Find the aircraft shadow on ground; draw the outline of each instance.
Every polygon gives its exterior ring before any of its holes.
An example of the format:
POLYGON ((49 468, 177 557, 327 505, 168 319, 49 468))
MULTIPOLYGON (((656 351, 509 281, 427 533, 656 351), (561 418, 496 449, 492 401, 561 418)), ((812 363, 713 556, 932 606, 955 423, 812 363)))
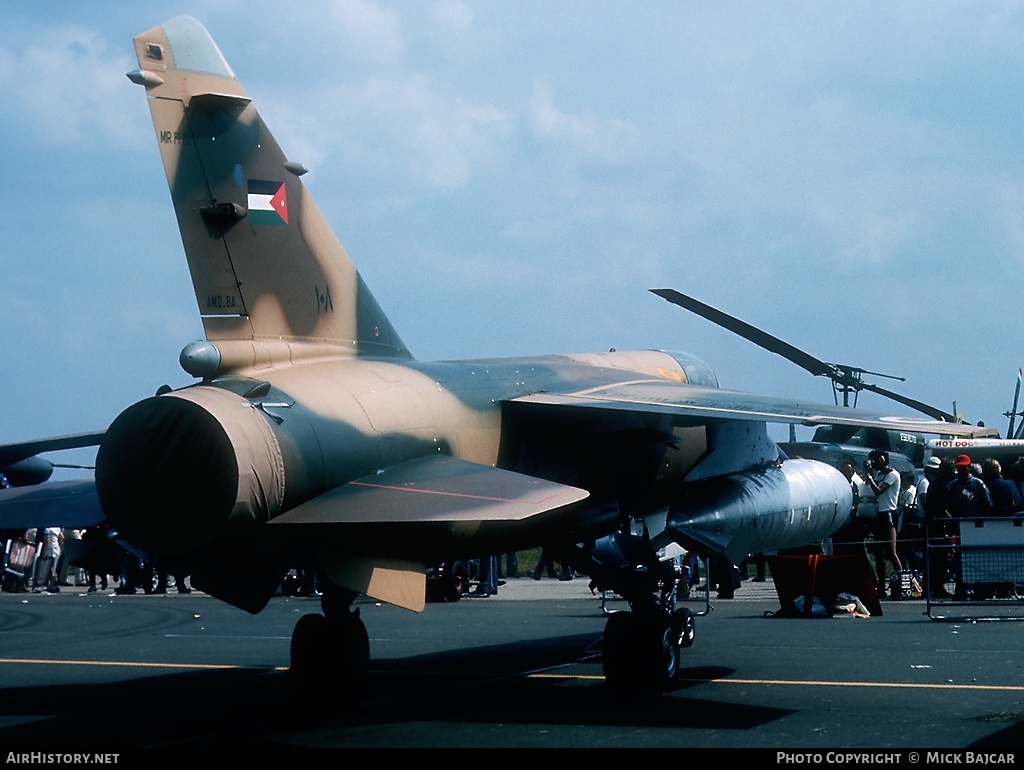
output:
POLYGON ((684 692, 697 683, 731 675, 728 669, 685 669, 677 686, 665 695, 644 698, 615 694, 600 678, 600 663, 591 634, 530 644, 515 643, 372 663, 366 691, 347 695, 328 690, 315 693, 301 686, 288 671, 241 669, 168 674, 115 682, 7 688, 0 703, 0 745, 38 750, 106 751, 158 746, 276 746, 299 732, 315 742, 318 729, 337 735, 339 730, 422 722, 481 725, 489 723, 746 730, 791 714, 788 710, 685 697, 684 692), (582 661, 570 677, 522 675, 524 671, 559 673, 558 668, 582 661), (496 709, 477 708, 480 703, 502 704, 496 709))
MULTIPOLYGON (((292 744, 344 746, 347 740, 362 742, 367 735, 401 724, 434 723, 474 726, 509 724, 650 729, 679 728, 729 732, 756 729, 795 713, 791 710, 687 696, 687 691, 704 682, 727 678, 735 672, 725 667, 686 667, 668 694, 644 698, 619 696, 600 679, 600 657, 594 654, 591 635, 559 640, 562 654, 517 643, 393 660, 372 666, 366 692, 346 695, 333 691, 312 692, 300 686, 289 672, 272 669, 239 669, 167 674, 122 681, 6 688, 0 703, 0 745, 13 750, 113 751, 152 747, 272 748, 292 744), (523 676, 523 671, 545 671, 556 676, 523 676), (582 650, 588 654, 582 658, 563 653, 582 650)), ((1004 727, 969 747, 990 749, 1020 746, 1024 740, 1024 725, 1017 714, 1005 714, 1004 727)), ((459 735, 475 733, 454 729, 445 733, 457 744, 459 735)))
POLYGON ((1020 718, 1020 713, 1012 715, 1007 715, 1008 720, 1017 720, 1013 724, 971 744, 966 748, 975 749, 1020 749, 1024 744, 1024 722, 1020 718))

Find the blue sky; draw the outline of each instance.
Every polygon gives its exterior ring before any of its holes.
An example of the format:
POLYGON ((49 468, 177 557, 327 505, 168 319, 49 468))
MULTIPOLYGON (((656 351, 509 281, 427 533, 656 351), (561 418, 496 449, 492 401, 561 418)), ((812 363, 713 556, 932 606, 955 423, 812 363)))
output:
MULTIPOLYGON (((1024 98, 1024 13, 1019 2, 698 3, 518 2, 177 2, 164 5, 100 2, 0 5, 0 158, 6 173, 0 217, 1 442, 102 429, 123 409, 165 384, 178 388, 194 381, 177 366, 180 348, 203 335, 143 92, 123 76, 135 66, 131 37, 178 14, 192 15, 206 26, 287 153, 310 169, 306 184, 414 355, 424 360, 648 348, 689 351, 706 360, 725 387, 832 402, 830 383, 647 292, 669 286, 744 319, 816 356, 906 378, 875 383, 1005 431, 1021 354, 1020 292, 1024 246, 1024 98)), ((905 414, 908 409, 864 392, 861 407, 905 414)))

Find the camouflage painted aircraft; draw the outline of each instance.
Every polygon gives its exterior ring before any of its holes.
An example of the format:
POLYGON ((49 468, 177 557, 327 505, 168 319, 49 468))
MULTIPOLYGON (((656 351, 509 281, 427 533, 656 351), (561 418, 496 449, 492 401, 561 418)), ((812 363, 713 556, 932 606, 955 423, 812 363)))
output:
POLYGON ((198 383, 156 395, 126 408, 107 429, 96 454, 95 489, 109 524, 137 548, 184 564, 195 587, 251 613, 262 610, 290 567, 312 550, 323 577, 322 613, 300 618, 292 637, 292 668, 322 681, 358 682, 369 667, 369 639, 352 601, 361 594, 416 611, 424 609, 426 568, 438 562, 546 545, 556 548, 599 588, 628 599, 632 611, 611 615, 604 643, 605 675, 614 686, 662 687, 676 674, 681 647, 693 641, 693 615, 664 597, 656 552, 670 544, 739 561, 749 553, 805 546, 833 533, 850 510, 850 487, 838 471, 822 462, 783 459, 767 431, 768 422, 897 428, 951 435, 974 435, 978 429, 722 390, 710 368, 693 355, 649 351, 554 355, 524 359, 423 362, 413 358, 300 181, 304 168, 284 154, 207 32, 191 18, 175 18, 134 38, 139 68, 127 76, 146 91, 206 337, 183 348, 179 362, 198 383), (643 522, 642 535, 629 534, 635 522, 643 522))

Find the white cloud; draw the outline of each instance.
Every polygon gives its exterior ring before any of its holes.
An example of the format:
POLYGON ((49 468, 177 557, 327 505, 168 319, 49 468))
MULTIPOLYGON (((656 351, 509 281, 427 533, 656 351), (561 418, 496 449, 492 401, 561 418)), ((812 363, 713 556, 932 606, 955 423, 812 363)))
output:
POLYGON ((135 66, 129 48, 124 45, 113 46, 96 31, 80 25, 62 25, 26 39, 25 46, 10 46, 0 51, 0 74, 5 84, 4 123, 18 122, 18 130, 39 141, 51 144, 81 143, 84 148, 100 134, 120 143, 133 143, 138 147, 149 136, 141 130, 143 117, 138 110, 132 109, 132 99, 138 96, 123 75, 135 66))
POLYGON ((573 114, 558 107, 553 89, 549 83, 539 82, 536 86, 530 106, 530 123, 535 133, 539 138, 557 145, 575 157, 613 163, 620 163, 633 154, 634 128, 623 118, 602 116, 595 114, 573 114))
POLYGON ((334 0, 322 6, 321 13, 326 32, 337 34, 338 53, 377 66, 392 64, 401 58, 405 45, 401 28, 401 17, 397 10, 369 0, 334 0))
POLYGON ((321 104, 330 109, 320 110, 303 128, 310 136, 306 143, 335 158, 331 165, 347 169, 349 173, 386 173, 443 189, 454 189, 464 186, 471 178, 476 167, 493 165, 498 152, 497 139, 507 132, 514 116, 499 107, 473 102, 449 90, 439 87, 426 75, 413 75, 406 78, 371 77, 362 84, 336 88, 321 104))

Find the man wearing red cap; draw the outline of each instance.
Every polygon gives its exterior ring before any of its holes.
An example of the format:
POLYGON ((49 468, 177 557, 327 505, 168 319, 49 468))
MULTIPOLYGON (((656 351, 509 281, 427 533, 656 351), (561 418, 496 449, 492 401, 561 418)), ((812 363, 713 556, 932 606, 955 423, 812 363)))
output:
MULTIPOLYGON (((952 519, 969 519, 991 516, 993 508, 991 495, 983 480, 971 474, 971 459, 967 454, 961 454, 956 458, 954 465, 956 476, 947 486, 947 510, 952 519)), ((958 574, 958 578, 954 598, 959 599, 967 599, 967 587, 962 580, 962 575, 958 574)), ((959 551, 956 560, 958 573, 961 573, 959 551)))
POLYGON ((990 493, 983 480, 971 474, 971 458, 965 454, 961 454, 956 458, 954 465, 956 476, 947 488, 950 494, 947 502, 950 515, 954 518, 972 518, 983 517, 991 515, 993 505, 990 493))

